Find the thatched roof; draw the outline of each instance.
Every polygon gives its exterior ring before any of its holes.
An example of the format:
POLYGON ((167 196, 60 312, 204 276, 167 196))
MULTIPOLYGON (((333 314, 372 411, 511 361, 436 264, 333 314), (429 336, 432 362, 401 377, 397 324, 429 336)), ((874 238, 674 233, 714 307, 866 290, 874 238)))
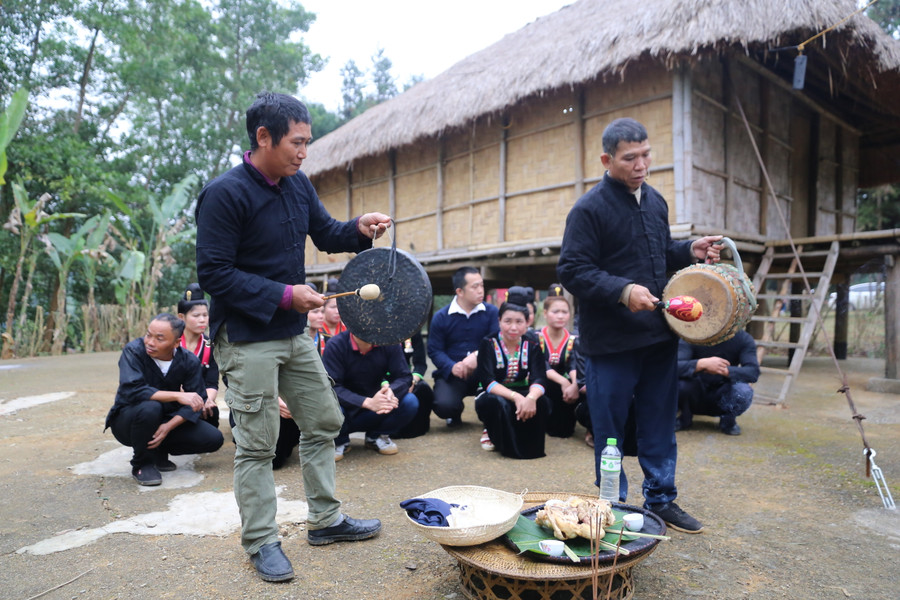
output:
MULTIPOLYGON (((378 154, 467 123, 482 115, 495 113, 535 94, 600 78, 623 71, 629 63, 646 56, 671 63, 681 57, 730 46, 748 47, 762 43, 774 46, 796 44, 806 39, 795 34, 816 33, 836 23, 857 9, 855 0, 623 0, 580 0, 532 23, 459 62, 442 73, 373 108, 315 142, 303 167, 308 176, 347 165, 359 157, 378 154)), ((860 13, 835 30, 849 37, 871 56, 875 71, 900 70, 900 45, 870 19, 860 13)))

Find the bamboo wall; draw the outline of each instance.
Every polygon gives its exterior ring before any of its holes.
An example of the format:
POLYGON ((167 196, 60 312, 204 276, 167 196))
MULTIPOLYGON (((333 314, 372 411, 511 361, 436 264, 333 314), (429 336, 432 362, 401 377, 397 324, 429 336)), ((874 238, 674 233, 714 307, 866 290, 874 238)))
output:
POLYGON ((747 61, 727 57, 720 60, 704 60, 693 66, 690 76, 691 101, 692 175, 693 187, 682 213, 684 219, 697 227, 723 230, 771 239, 785 239, 789 233, 796 236, 827 235, 853 231, 855 224, 855 198, 858 179, 859 134, 824 112, 801 127, 794 124, 795 118, 808 118, 810 107, 799 105, 798 96, 747 61), (759 153, 764 163, 777 200, 773 200, 740 112, 742 106, 759 153))
MULTIPOLYGON (((674 183, 672 160, 671 77, 660 65, 632 68, 627 87, 615 82, 551 92, 510 108, 505 114, 482 117, 472 124, 384 155, 357 159, 349 170, 335 169, 313 177, 313 182, 329 213, 342 220, 374 210, 394 216, 399 247, 415 252, 418 257, 476 249, 502 249, 509 246, 561 239, 566 217, 575 200, 603 176, 601 132, 611 120, 627 115, 645 123, 654 149, 650 182, 668 199, 674 223, 674 183)), ((318 254, 310 239, 307 249, 311 272, 348 260, 350 256, 318 254)))
MULTIPOLYGON (((500 114, 484 116, 469 124, 382 155, 359 158, 347 169, 335 169, 312 178, 329 213, 342 220, 374 210, 394 216, 398 247, 411 251, 428 266, 428 259, 476 251, 503 257, 510 249, 560 243, 567 213, 577 198, 603 177, 601 132, 611 120, 629 115, 647 126, 654 158, 648 181, 669 201, 670 221, 703 232, 719 232, 754 240, 787 237, 788 230, 794 235, 825 235, 853 230, 859 156, 859 134, 837 119, 800 103, 797 96, 747 58, 708 56, 681 70, 647 62, 629 67, 625 80, 599 81, 534 96, 500 114), (778 200, 772 199, 735 99, 739 98, 778 200)), ((335 272, 350 256, 317 253, 310 240, 311 273, 335 272)))

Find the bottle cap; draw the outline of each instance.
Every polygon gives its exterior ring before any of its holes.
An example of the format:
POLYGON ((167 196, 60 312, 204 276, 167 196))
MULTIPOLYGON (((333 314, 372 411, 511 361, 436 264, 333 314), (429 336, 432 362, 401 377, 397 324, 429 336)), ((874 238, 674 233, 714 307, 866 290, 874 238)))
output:
POLYGON ((615 438, 607 438, 607 445, 614 446, 618 445, 617 444, 617 439, 615 438))

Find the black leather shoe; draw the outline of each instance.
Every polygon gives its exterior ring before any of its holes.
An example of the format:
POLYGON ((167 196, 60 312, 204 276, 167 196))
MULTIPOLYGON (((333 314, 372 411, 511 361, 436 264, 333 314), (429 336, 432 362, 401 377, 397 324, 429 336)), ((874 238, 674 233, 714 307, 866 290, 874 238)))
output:
POLYGON ((308 531, 308 544, 313 545, 325 545, 341 541, 358 541, 374 537, 380 532, 382 524, 378 519, 366 519, 360 520, 344 515, 343 521, 337 525, 322 529, 308 531))
POLYGON ((290 580, 294 577, 294 573, 291 563, 281 549, 281 542, 274 542, 263 545, 258 552, 250 556, 251 562, 256 569, 258 575, 262 580, 270 582, 281 582, 290 580))

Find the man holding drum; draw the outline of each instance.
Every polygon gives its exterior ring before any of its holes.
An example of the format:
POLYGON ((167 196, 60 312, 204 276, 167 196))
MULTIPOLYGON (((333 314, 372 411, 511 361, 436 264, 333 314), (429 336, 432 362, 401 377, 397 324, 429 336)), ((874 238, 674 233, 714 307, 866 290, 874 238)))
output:
POLYGON ((272 465, 279 428, 279 396, 283 399, 303 434, 300 443, 303 481, 309 507, 308 541, 312 546, 371 538, 382 529, 378 519, 356 520, 341 513, 341 502, 335 498, 334 438, 339 434, 343 418, 339 405, 312 339, 304 333, 307 311, 324 305, 323 296, 305 284, 305 248, 308 235, 319 249, 328 252, 358 252, 372 247, 372 239, 384 233, 391 219, 380 213, 370 213, 346 222, 335 221, 327 212, 307 177, 300 171, 311 137, 310 115, 303 103, 285 94, 261 93, 247 112, 246 125, 251 147, 240 164, 212 181, 202 191, 197 202, 197 268, 200 285, 211 295, 210 336, 215 340, 216 360, 228 384, 225 399, 235 420, 234 490, 242 521, 241 542, 259 576, 265 581, 286 581, 294 576, 292 565, 281 549, 276 522, 276 497, 272 465))
MULTIPOLYGON (((667 281, 667 273, 687 266, 698 260, 718 261, 720 249, 712 244, 722 237, 710 236, 693 241, 673 241, 670 233, 667 203, 660 193, 646 183, 651 161, 651 148, 645 127, 631 118, 613 120, 603 133, 601 162, 608 171, 600 182, 577 201, 568 215, 557 270, 561 283, 579 299, 581 352, 586 356, 588 401, 595 440, 617 439, 620 449, 626 444, 626 421, 633 412, 636 428, 637 455, 644 474, 643 491, 646 506, 674 529, 690 533, 700 533, 703 525, 676 505, 675 471, 677 452, 674 427, 678 396, 677 339, 656 307, 667 281)), ((595 446, 595 469, 599 486, 602 443, 595 446)), ((625 501, 629 486, 623 469, 620 478, 620 500, 625 501)))

